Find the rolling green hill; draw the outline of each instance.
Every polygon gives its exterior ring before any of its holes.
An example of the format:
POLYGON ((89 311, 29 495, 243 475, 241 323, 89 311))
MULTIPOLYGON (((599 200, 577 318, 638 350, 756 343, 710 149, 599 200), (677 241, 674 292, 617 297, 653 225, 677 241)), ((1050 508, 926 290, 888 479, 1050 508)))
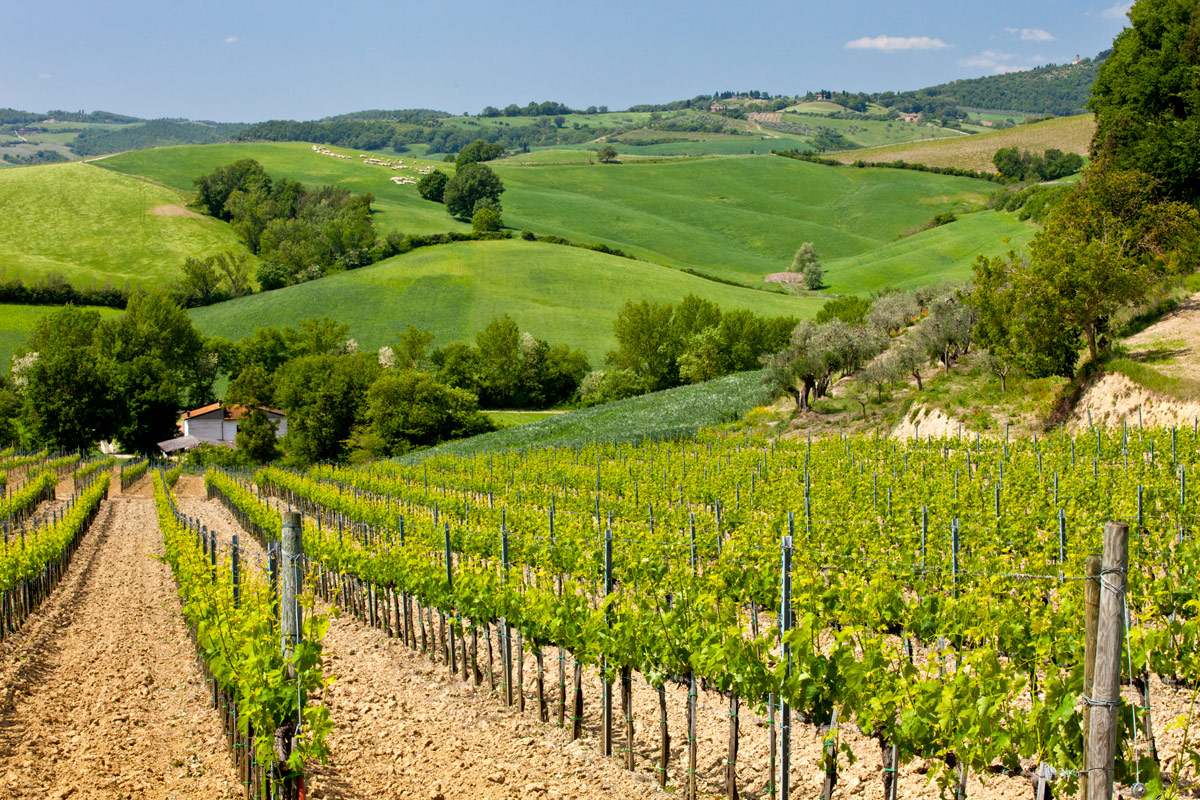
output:
MULTIPOLYGON (((416 169, 392 171, 383 166, 363 164, 356 151, 333 147, 336 152, 352 156, 348 159, 331 158, 313 151, 311 145, 300 143, 239 143, 174 147, 125 153, 95 162, 106 169, 130 175, 141 176, 183 192, 194 191, 194 178, 217 167, 241 159, 252 158, 258 160, 270 175, 308 183, 344 186, 354 193, 370 192, 376 196, 373 206, 377 231, 381 235, 394 231, 406 233, 428 233, 452 230, 469 230, 470 226, 453 220, 441 205, 422 200, 413 185, 399 186, 388 180, 393 176, 416 176, 416 169)), ((404 156, 404 163, 416 167, 432 165, 452 173, 454 165, 418 160, 404 156)))
POLYGON ((203 333, 236 339, 262 325, 292 325, 307 317, 330 316, 348 324, 361 348, 374 350, 393 341, 393 334, 409 324, 434 332, 437 345, 470 339, 494 318, 507 312, 522 328, 541 338, 582 348, 597 365, 613 344, 611 323, 626 299, 676 302, 690 292, 711 300, 726 310, 745 308, 761 315, 812 316, 823 301, 735 287, 708 281, 664 267, 575 248, 514 240, 463 243, 426 248, 367 267, 304 284, 191 311, 194 320, 203 333))
MULTIPOLYGON (((505 183, 504 216, 508 226, 585 242, 602 242, 657 262, 747 283, 757 283, 764 275, 787 268, 799 243, 812 240, 827 260, 860 255, 888 243, 942 211, 980 209, 996 186, 984 181, 897 170, 844 170, 779 158, 735 157, 649 163, 556 165, 536 168, 502 160, 492 165, 505 183)), ((240 158, 257 158, 270 173, 312 183, 328 183, 375 194, 377 230, 423 233, 467 228, 451 219, 441 206, 421 199, 412 186, 395 186, 388 179, 399 172, 361 163, 361 158, 336 159, 314 153, 309 145, 265 143, 172 148, 123 154, 97 162, 105 168, 143 176, 181 190, 188 190, 195 175, 240 158)), ((432 163, 404 159, 418 165, 432 163)))
POLYGON ((880 169, 839 169, 781 158, 743 157, 647 164, 587 165, 538 168, 495 165, 507 188, 504 198, 506 224, 581 241, 599 241, 649 259, 747 283, 757 282, 766 274, 786 269, 801 242, 813 241, 824 258, 831 259, 860 255, 886 244, 940 212, 978 209, 996 187, 988 182, 908 171, 880 169))
POLYGON ((50 272, 62 273, 75 285, 172 282, 186 256, 203 256, 229 250, 245 250, 232 231, 226 224, 196 215, 182 208, 183 196, 176 190, 84 163, 66 163, 0 170, 0 262, 9 278, 37 279, 50 272))
POLYGON ((979 253, 998 254, 1010 249, 1018 250, 1032 238, 1037 229, 1031 224, 1019 221, 1010 213, 984 211, 964 216, 952 223, 913 235, 863 254, 826 262, 825 282, 829 293, 868 295, 884 287, 913 288, 939 280, 967 280, 971 275, 971 264, 979 253))

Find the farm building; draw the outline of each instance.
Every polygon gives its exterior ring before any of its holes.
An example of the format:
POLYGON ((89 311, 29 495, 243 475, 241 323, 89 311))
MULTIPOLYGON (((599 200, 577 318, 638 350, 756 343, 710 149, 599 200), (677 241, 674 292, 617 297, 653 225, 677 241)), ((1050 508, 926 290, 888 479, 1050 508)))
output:
MULTIPOLYGON (((221 444, 234 449, 238 421, 246 416, 247 410, 244 406, 228 405, 218 402, 185 413, 179 423, 182 433, 180 437, 158 444, 165 453, 192 448, 202 443, 221 444)), ((275 428, 277 437, 283 437, 287 431, 287 417, 282 411, 261 407, 275 428)))

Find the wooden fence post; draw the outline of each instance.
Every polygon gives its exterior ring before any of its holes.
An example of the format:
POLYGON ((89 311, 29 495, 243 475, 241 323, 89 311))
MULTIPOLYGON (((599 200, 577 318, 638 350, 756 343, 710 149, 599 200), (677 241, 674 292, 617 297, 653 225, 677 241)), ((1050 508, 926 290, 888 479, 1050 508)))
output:
POLYGON ((1090 696, 1090 739, 1088 745, 1088 800, 1112 800, 1120 693, 1121 661, 1125 622, 1124 607, 1128 560, 1128 525, 1117 522, 1109 522, 1104 525, 1104 547, 1102 559, 1100 604, 1097 630, 1092 692, 1090 696))

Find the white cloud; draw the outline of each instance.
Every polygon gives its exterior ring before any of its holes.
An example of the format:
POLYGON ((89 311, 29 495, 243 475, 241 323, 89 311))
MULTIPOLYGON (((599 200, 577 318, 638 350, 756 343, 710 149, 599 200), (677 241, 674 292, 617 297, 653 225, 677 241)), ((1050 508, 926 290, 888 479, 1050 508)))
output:
POLYGON ((1100 15, 1102 18, 1115 20, 1124 19, 1128 11, 1132 5, 1132 2, 1119 2, 1114 5, 1101 11, 1100 15))
POLYGON ((864 37, 845 43, 845 49, 875 50, 886 52, 892 52, 906 50, 936 50, 952 47, 940 39, 925 36, 917 37, 898 37, 881 35, 874 37, 864 37))
POLYGON ((1025 28, 1021 30, 1020 38, 1024 41, 1031 41, 1042 42, 1051 41, 1056 38, 1048 32, 1042 29, 1035 29, 1025 28))
POLYGON ((1030 67, 1020 65, 1004 64, 999 64, 992 67, 994 74, 1005 74, 1030 69, 1030 67))
POLYGON ((52 78, 52 74, 45 72, 37 74, 37 78, 40 80, 47 80, 52 78))
POLYGON ((223 40, 225 44, 232 44, 237 42, 238 40, 237 36, 232 35, 227 37, 223 40))
POLYGON ((976 67, 993 68, 1005 62, 1011 61, 1014 57, 1012 54, 1004 53, 990 50, 986 50, 976 55, 959 60, 959 65, 966 67, 976 67))

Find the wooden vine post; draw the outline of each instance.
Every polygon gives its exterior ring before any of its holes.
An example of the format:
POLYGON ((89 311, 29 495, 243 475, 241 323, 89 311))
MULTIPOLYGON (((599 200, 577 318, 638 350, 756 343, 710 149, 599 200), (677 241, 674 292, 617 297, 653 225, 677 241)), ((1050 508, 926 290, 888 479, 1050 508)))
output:
MULTIPOLYGON (((291 662, 294 651, 302 637, 302 618, 298 598, 302 588, 302 563, 303 553, 301 515, 293 511, 284 511, 282 517, 281 535, 282 566, 280 578, 280 610, 281 650, 290 676, 295 677, 295 669, 291 662)), ((281 763, 290 754, 295 728, 286 722, 275 734, 276 741, 284 741, 283 753, 277 745, 277 756, 282 756, 281 763)), ((303 784, 303 776, 290 776, 284 780, 284 798, 297 797, 303 784)))
MULTIPOLYGON (((613 684, 608 657, 604 655, 601 662, 602 674, 602 731, 601 754, 610 757, 612 749, 613 727, 613 709, 612 688, 613 684)), ((612 532, 610 528, 605 531, 604 542, 604 594, 606 605, 607 624, 611 624, 611 615, 607 610, 607 603, 612 593, 612 532)))
MULTIPOLYGON (((688 674, 687 720, 688 736, 688 749, 687 800, 697 800, 697 765, 698 760, 697 743, 697 683, 694 669, 689 665, 688 674)), ((698 561, 694 526, 691 526, 691 563, 694 577, 698 571, 698 561)))
POLYGON ((1089 696, 1091 709, 1089 724, 1090 737, 1088 745, 1088 800, 1111 800, 1113 793, 1115 754, 1119 725, 1117 716, 1119 705, 1122 651, 1125 622, 1125 595, 1128 561, 1128 524, 1108 521, 1104 526, 1104 546, 1102 560, 1099 614, 1096 637, 1092 692, 1089 696))
MULTIPOLYGON (((445 565, 446 569, 447 593, 448 603, 453 594, 453 571, 449 524, 447 521, 444 525, 445 565)), ((452 619, 449 629, 448 654, 448 660, 450 676, 454 678, 458 672, 456 660, 457 652, 454 637, 454 622, 452 619)))
MULTIPOLYGON (((1085 621, 1085 634, 1084 679, 1083 694, 1088 697, 1092 696, 1097 628, 1099 614, 1101 557, 1097 555, 1090 555, 1086 557, 1084 589, 1085 621)), ((1081 783, 1081 795, 1084 800, 1088 800, 1088 774, 1091 707, 1085 704, 1082 715, 1083 747, 1082 756, 1084 777, 1081 783)))
MULTIPOLYGON (((510 642, 511 630, 506 617, 501 619, 501 646, 504 676, 505 705, 509 706, 513 705, 512 656, 510 642)), ((504 583, 507 585, 509 574, 509 565, 508 542, 506 523, 502 511, 501 540, 501 552, 503 576, 504 583)))
MULTIPOLYGON (((791 673, 790 650, 787 635, 791 628, 791 586, 792 536, 785 536, 782 543, 781 554, 781 607, 779 620, 782 645, 782 659, 784 663, 785 682, 791 673)), ((790 800, 790 756, 791 710, 786 698, 781 695, 780 756, 780 772, 777 784, 780 800, 790 800)))

